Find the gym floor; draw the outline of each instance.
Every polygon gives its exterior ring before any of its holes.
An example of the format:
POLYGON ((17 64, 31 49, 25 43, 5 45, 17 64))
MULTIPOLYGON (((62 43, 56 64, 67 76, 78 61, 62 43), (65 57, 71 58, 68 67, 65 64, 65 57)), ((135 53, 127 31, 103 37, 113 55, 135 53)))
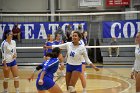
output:
MULTIPOLYGON (((131 79, 130 80, 130 75, 132 66, 130 65, 105 65, 105 66, 97 64, 97 65, 100 69, 100 71, 96 72, 96 71, 89 67, 87 67, 86 71, 87 75, 87 79, 86 77, 87 83, 87 93, 135 93, 135 81, 131 79)), ((27 78, 30 77, 31 73, 32 73, 33 67, 26 66, 19 66, 20 85, 20 93, 37 93, 35 82, 36 83, 37 72, 33 81, 29 82, 27 78)), ((59 85, 64 92, 65 93, 69 93, 66 90, 65 78, 63 77, 60 78, 56 76, 55 79, 55 80, 57 79, 56 83, 59 85)), ((10 75, 9 85, 9 89, 8 89, 10 93, 14 93, 15 91, 14 87, 13 82, 12 76, 10 75)), ((80 80, 77 81, 76 87, 77 93, 81 93, 82 91, 82 86, 80 80)), ((1 68, 0 70, 0 92, 4 91, 3 90, 2 82, 3 80, 3 73, 1 68)))

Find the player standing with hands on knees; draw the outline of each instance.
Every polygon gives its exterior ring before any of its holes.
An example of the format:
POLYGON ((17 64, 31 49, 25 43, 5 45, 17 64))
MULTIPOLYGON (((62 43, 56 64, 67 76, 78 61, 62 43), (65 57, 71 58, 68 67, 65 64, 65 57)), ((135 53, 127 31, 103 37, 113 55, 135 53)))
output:
POLYGON ((13 39, 12 41, 12 35, 13 35, 12 31, 8 30, 4 32, 3 37, 3 42, 1 44, 2 60, 2 67, 4 75, 3 88, 4 86, 4 93, 8 93, 8 84, 10 72, 11 71, 14 78, 14 85, 16 92, 17 93, 19 93, 19 82, 18 71, 18 67, 16 63, 16 59, 17 55, 16 50, 16 43, 13 39))
POLYGON ((136 46, 135 51, 135 61, 133 69, 132 67, 131 78, 134 79, 135 79, 136 83, 136 93, 140 93, 140 32, 138 32, 135 39, 136 46))
POLYGON ((67 58, 66 73, 66 82, 67 88, 70 93, 76 93, 75 87, 76 83, 80 76, 82 71, 82 56, 84 57, 85 61, 97 71, 100 70, 89 60, 85 46, 80 44, 81 37, 82 37, 80 32, 76 31, 74 31, 72 37, 72 42, 68 42, 63 44, 57 45, 52 45, 52 47, 50 46, 45 48, 53 48, 58 47, 62 49, 67 49, 67 58))

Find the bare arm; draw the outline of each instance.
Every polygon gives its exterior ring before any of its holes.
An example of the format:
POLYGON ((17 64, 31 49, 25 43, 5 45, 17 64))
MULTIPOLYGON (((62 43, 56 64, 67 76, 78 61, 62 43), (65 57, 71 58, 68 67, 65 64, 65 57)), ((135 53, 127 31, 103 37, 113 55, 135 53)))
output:
POLYGON ((98 69, 90 60, 87 54, 86 48, 84 48, 83 51, 83 56, 86 62, 93 68, 97 71, 99 71, 99 67, 98 69))
POLYGON ((44 76, 46 72, 45 71, 41 71, 43 72, 41 73, 39 81, 38 80, 39 85, 43 85, 44 82, 43 81, 44 76))
POLYGON ((6 59, 6 54, 7 46, 3 43, 1 46, 2 58, 2 62, 5 68, 7 68, 6 59))
POLYGON ((41 69, 42 69, 42 64, 40 65, 38 65, 34 70, 29 78, 28 77, 29 82, 34 79, 34 74, 41 69))
POLYGON ((17 55, 16 48, 16 41, 15 43, 15 47, 13 53, 14 51, 13 59, 16 59, 17 55))
POLYGON ((4 67, 7 68, 6 60, 3 60, 4 67))
POLYGON ((42 81, 46 72, 44 71, 43 70, 40 76, 40 79, 42 79, 42 81))
POLYGON ((99 68, 98 68, 92 63, 89 65, 97 71, 99 71, 99 68))
POLYGON ((60 62, 60 68, 58 69, 63 70, 64 68, 64 58, 62 54, 60 54, 58 58, 59 58, 60 62))

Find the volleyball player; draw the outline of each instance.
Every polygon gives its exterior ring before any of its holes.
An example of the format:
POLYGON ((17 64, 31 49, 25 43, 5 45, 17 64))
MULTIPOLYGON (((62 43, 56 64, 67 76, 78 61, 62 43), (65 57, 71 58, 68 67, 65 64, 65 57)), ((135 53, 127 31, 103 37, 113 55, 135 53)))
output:
POLYGON ((57 45, 65 43, 63 42, 65 41, 61 40, 61 35, 60 34, 56 34, 55 37, 54 44, 57 45))
POLYGON ((131 74, 131 78, 134 79, 135 77, 136 85, 136 93, 140 93, 140 32, 138 32, 135 39, 136 46, 135 51, 135 61, 132 73, 131 74))
POLYGON ((87 63, 91 66, 97 71, 100 70, 89 60, 85 46, 80 44, 79 42, 81 39, 81 35, 78 31, 74 31, 72 37, 72 42, 65 43, 60 45, 52 45, 52 47, 45 47, 48 48, 60 47, 62 49, 67 49, 67 58, 66 73, 66 82, 67 88, 70 93, 76 93, 75 86, 77 81, 81 74, 82 70, 82 56, 83 56, 87 63))
POLYGON ((8 93, 8 84, 10 71, 11 71, 14 78, 14 85, 16 92, 17 93, 19 93, 19 82, 18 71, 18 67, 16 61, 17 54, 16 51, 16 43, 13 39, 12 41, 12 31, 8 30, 4 32, 3 37, 3 42, 1 44, 2 60, 2 67, 4 75, 3 88, 4 86, 4 93, 8 93))
MULTIPOLYGON (((48 36, 48 40, 46 41, 44 46, 52 46, 54 44, 53 39, 53 37, 50 33, 48 36)), ((45 60, 46 53, 51 53, 52 51, 52 49, 45 49, 44 47, 44 58, 45 60)))
POLYGON ((57 47, 52 50, 52 54, 50 55, 50 59, 46 60, 48 61, 43 62, 43 64, 41 66, 42 70, 38 75, 38 77, 36 81, 36 85, 38 92, 39 93, 45 93, 47 89, 50 93, 63 93, 59 86, 53 81, 54 75, 54 74, 57 70, 58 69, 59 61, 58 57, 60 53, 60 48, 57 47))

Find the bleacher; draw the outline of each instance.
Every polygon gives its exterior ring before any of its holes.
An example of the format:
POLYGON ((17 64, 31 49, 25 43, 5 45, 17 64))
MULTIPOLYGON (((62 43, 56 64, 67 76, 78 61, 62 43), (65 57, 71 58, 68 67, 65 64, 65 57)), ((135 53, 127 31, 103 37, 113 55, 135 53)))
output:
POLYGON ((18 52, 17 59, 17 64, 20 65, 35 65, 39 64, 43 62, 43 46, 45 42, 45 40, 43 39, 22 39, 21 42, 16 41, 18 42, 16 42, 18 48, 19 47, 41 47, 42 45, 42 49, 17 49, 17 54, 18 52))
MULTIPOLYGON (((135 48, 133 47, 124 47, 126 48, 122 47, 124 48, 119 48, 119 57, 116 57, 114 53, 111 58, 110 56, 109 58, 109 55, 108 48, 101 48, 101 54, 103 58, 103 64, 134 64, 135 56, 134 58, 135 55, 134 50, 135 52, 135 48)), ((134 42, 134 38, 120 38, 118 39, 117 40, 119 45, 134 45, 135 43, 134 42)), ((105 46, 103 45, 109 45, 109 42, 112 40, 108 38, 105 38, 107 39, 103 39, 101 42, 101 45, 105 46)))

